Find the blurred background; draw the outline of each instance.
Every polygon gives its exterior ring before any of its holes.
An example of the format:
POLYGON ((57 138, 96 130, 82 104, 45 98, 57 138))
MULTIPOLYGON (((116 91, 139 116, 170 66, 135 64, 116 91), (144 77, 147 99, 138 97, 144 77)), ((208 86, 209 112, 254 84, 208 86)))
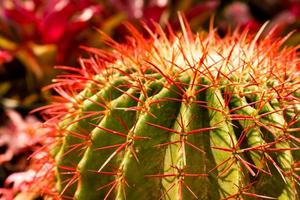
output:
POLYGON ((268 31, 273 30, 276 36, 284 36, 291 32, 294 32, 284 45, 300 45, 300 0, 249 0, 245 1, 215 0, 91 0, 0 0, 0 199, 31 199, 28 194, 24 195, 32 178, 36 175, 35 167, 39 164, 28 159, 36 149, 41 148, 47 141, 44 136, 51 130, 45 129, 38 129, 42 124, 42 119, 38 113, 29 113, 34 109, 47 104, 49 91, 43 89, 63 69, 57 69, 53 66, 79 66, 78 60, 79 56, 88 56, 84 47, 106 48, 101 39, 100 30, 119 42, 124 42, 129 33, 124 26, 124 21, 129 22, 142 31, 142 23, 147 24, 152 30, 154 27, 153 22, 160 24, 164 30, 168 24, 175 30, 179 30, 178 11, 184 13, 193 31, 199 32, 208 30, 210 18, 214 17, 214 25, 221 37, 228 31, 237 27, 246 28, 255 33, 268 20, 268 24, 264 34, 268 34, 268 31))

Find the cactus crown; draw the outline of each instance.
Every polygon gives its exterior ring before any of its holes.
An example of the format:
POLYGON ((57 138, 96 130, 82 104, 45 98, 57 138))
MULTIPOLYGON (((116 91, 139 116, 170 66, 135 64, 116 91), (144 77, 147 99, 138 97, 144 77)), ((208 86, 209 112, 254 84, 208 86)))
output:
POLYGON ((105 41, 113 50, 105 51, 86 48, 94 55, 87 59, 80 59, 81 69, 62 67, 73 73, 59 76, 51 87, 59 94, 54 103, 43 111, 49 118, 47 124, 57 124, 56 142, 53 152, 56 163, 55 167, 57 195, 64 199, 208 199, 298 199, 298 185, 299 146, 300 73, 296 69, 299 65, 296 48, 281 48, 286 38, 274 39, 269 36, 259 40, 260 33, 253 35, 245 31, 240 34, 238 30, 220 39, 212 28, 206 35, 196 35, 191 32, 181 16, 182 34, 175 34, 169 29, 168 37, 159 25, 153 33, 146 27, 151 38, 146 38, 130 25, 126 25, 132 34, 126 44, 119 44, 106 36, 105 41))

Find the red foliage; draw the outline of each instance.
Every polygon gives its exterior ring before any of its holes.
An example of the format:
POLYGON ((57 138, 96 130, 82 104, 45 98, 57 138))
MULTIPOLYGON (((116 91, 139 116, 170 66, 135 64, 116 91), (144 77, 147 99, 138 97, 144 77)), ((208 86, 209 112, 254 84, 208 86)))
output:
POLYGON ((75 48, 74 41, 78 36, 81 31, 86 29, 90 24, 91 19, 102 11, 102 6, 93 2, 92 0, 80 0, 76 1, 70 0, 51 0, 47 1, 41 0, 29 0, 25 1, 17 0, 5 0, 0 2, 0 13, 2 13, 2 18, 14 25, 18 30, 19 37, 26 43, 26 41, 34 41, 41 44, 54 44, 58 45, 58 61, 63 61, 68 52, 71 48, 75 48))

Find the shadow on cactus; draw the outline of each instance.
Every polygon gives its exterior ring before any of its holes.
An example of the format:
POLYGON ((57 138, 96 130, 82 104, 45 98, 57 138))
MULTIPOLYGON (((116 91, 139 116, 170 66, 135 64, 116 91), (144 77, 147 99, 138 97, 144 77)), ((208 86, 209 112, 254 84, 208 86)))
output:
POLYGON ((86 48, 93 55, 87 59, 81 59, 81 69, 61 67, 71 73, 58 76, 51 88, 58 93, 52 105, 42 108, 48 124, 57 125, 56 146, 52 153, 56 161, 55 171, 56 187, 46 193, 62 199, 126 199, 130 200, 139 199, 241 199, 299 199, 299 182, 300 88, 300 75, 297 48, 285 48, 281 46, 287 38, 279 39, 270 36, 259 38, 263 28, 255 35, 237 30, 221 39, 212 28, 207 34, 193 34, 183 17, 179 17, 182 28, 182 34, 174 34, 170 28, 166 33, 157 25, 156 33, 148 30, 150 37, 146 38, 130 25, 126 25, 132 34, 126 44, 119 44, 106 36, 105 41, 113 49, 106 51, 86 48))

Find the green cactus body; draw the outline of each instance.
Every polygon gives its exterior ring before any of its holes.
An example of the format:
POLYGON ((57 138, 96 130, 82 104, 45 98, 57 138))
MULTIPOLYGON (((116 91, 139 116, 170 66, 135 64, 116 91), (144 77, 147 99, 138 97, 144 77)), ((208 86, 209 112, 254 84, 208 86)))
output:
MULTIPOLYGON (((133 37, 125 44, 118 44, 107 38, 107 43, 114 49, 112 54, 98 55, 83 65, 81 76, 88 77, 75 92, 75 101, 71 102, 72 98, 67 99, 65 115, 57 116, 60 135, 57 144, 58 151, 55 156, 56 164, 56 186, 59 198, 84 200, 105 199, 130 200, 143 199, 147 200, 234 199, 269 199, 294 200, 299 199, 298 176, 297 168, 299 164, 299 105, 300 72, 295 70, 299 64, 295 48, 279 49, 283 41, 266 38, 257 41, 258 36, 237 33, 220 38, 211 30, 206 36, 194 35, 183 25, 183 34, 177 36, 170 34, 169 40, 159 27, 156 33, 149 32, 152 38, 146 39, 129 25, 133 37)), ((58 87, 70 95, 70 90, 66 90, 75 84, 72 76, 58 87)))

